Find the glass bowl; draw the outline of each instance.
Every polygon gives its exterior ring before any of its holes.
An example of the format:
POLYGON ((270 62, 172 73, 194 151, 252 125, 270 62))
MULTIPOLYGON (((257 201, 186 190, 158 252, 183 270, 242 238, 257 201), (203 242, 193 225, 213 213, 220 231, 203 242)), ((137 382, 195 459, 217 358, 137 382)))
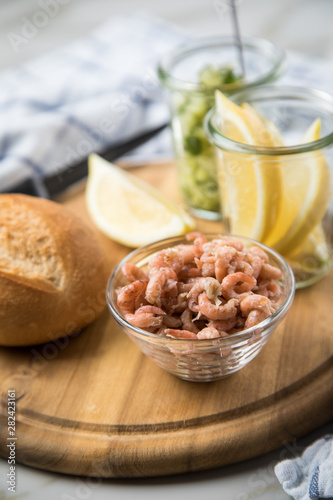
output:
MULTIPOLYGON (((288 264, 278 253, 264 245, 248 238, 229 235, 222 235, 229 238, 240 240, 246 247, 255 245, 264 250, 269 257, 269 263, 281 269, 283 276, 279 283, 282 290, 282 295, 279 308, 269 318, 255 326, 229 336, 207 340, 195 339, 184 339, 164 337, 146 331, 134 326, 125 319, 123 313, 117 304, 117 289, 128 283, 123 276, 121 269, 124 263, 132 263, 141 268, 145 269, 150 258, 156 253, 164 249, 180 244, 190 244, 183 235, 162 240, 135 250, 123 259, 118 265, 109 279, 106 291, 106 299, 110 312, 120 327, 137 346, 160 367, 182 379, 190 381, 206 382, 220 379, 238 371, 254 358, 266 343, 276 328, 284 318, 291 306, 295 290, 295 283, 293 274, 288 264)), ((206 234, 208 241, 221 236, 217 234, 206 234)))

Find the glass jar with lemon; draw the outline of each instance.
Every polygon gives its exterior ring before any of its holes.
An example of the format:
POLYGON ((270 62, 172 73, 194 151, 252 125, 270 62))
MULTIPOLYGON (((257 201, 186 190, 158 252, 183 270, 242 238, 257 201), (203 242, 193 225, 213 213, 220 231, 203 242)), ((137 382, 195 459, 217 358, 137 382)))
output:
POLYGON ((259 240, 281 253, 292 265, 298 288, 314 283, 326 274, 332 265, 333 243, 332 169, 333 161, 333 98, 323 92, 295 87, 272 87, 253 89, 236 94, 231 100, 219 92, 216 93, 216 107, 209 112, 206 118, 206 133, 216 148, 218 167, 218 177, 223 207, 222 211, 224 224, 227 231, 259 240))

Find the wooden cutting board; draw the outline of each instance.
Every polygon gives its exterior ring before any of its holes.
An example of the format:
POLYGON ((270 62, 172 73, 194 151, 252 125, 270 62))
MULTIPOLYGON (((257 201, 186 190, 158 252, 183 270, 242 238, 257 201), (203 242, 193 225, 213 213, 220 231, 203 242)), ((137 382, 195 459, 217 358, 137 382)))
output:
MULTIPOLYGON (((116 325, 107 310, 78 336, 32 348, 20 349, 0 348, 1 425, 0 436, 0 454, 7 459, 7 391, 16 390, 16 461, 38 468, 65 473, 110 477, 130 477, 162 475, 207 469, 244 460, 265 453, 315 429, 333 417, 333 327, 332 301, 333 272, 313 287, 298 291, 290 313, 257 357, 241 371, 225 379, 210 383, 195 383, 183 381, 165 372, 144 356, 116 325)), ((132 170, 137 174, 170 195, 177 191, 176 174, 173 165, 161 164, 132 170)), ((89 222, 84 203, 84 185, 59 200, 89 222)), ((97 233, 108 254, 110 271, 129 250, 97 233)), ((221 231, 221 223, 198 221, 198 229, 206 231, 221 231)))

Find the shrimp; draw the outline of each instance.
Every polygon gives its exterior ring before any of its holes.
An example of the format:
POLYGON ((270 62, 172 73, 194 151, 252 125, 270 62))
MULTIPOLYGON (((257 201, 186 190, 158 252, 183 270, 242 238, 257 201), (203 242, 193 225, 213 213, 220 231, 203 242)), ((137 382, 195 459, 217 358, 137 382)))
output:
POLYGON ((185 330, 176 329, 172 329, 168 328, 170 329, 165 329, 165 332, 166 336, 170 337, 188 339, 197 339, 197 335, 195 333, 185 330))
POLYGON ((161 327, 163 323, 163 317, 165 313, 162 309, 152 306, 143 306, 136 310, 134 314, 129 313, 125 314, 125 319, 133 325, 139 328, 149 328, 153 327, 154 328, 161 327))
POLYGON ((184 293, 186 293, 187 294, 191 289, 193 286, 195 284, 191 282, 187 282, 185 283, 181 281, 177 284, 179 294, 184 293))
POLYGON ((236 299, 232 299, 225 303, 226 304, 216 305, 211 301, 205 292, 199 295, 198 300, 199 310, 203 315, 212 320, 226 320, 232 318, 237 315, 237 310, 238 302, 236 299))
POLYGON ((262 295, 268 297, 271 301, 276 302, 279 300, 282 294, 282 290, 280 286, 281 285, 279 285, 273 281, 269 280, 261 280, 259 281, 258 282, 258 289, 257 293, 258 295, 262 295))
POLYGON ((251 246, 247 248, 247 252, 258 256, 260 257, 263 263, 267 263, 269 262, 269 258, 265 251, 261 248, 256 246, 251 246))
POLYGON ((252 276, 253 274, 253 269, 251 265, 247 262, 244 261, 239 258, 229 264, 227 271, 228 274, 232 274, 236 272, 242 272, 247 275, 252 276))
POLYGON ((168 314, 163 317, 163 325, 165 325, 165 327, 175 329, 182 327, 182 323, 181 318, 168 314))
POLYGON ((162 315, 162 316, 166 315, 165 311, 158 307, 150 305, 145 305, 140 307, 136 310, 135 314, 149 313, 157 315, 162 315))
POLYGON ((194 253, 195 257, 200 258, 203 252, 203 246, 206 242, 207 244, 207 239, 202 233, 198 232, 193 232, 186 234, 186 239, 189 241, 194 240, 193 243, 194 253))
POLYGON ((238 320, 237 316, 234 316, 230 318, 225 320, 210 320, 207 324, 208 327, 213 327, 217 329, 220 333, 227 332, 231 329, 236 325, 238 324, 238 320))
POLYGON ((184 260, 184 265, 192 264, 194 263, 195 255, 194 249, 193 245, 180 244, 175 247, 174 248, 180 251, 183 256, 184 260))
POLYGON ((186 308, 181 315, 180 318, 182 325, 183 329, 197 333, 199 332, 199 328, 194 324, 193 319, 193 315, 192 311, 188 308, 186 308))
POLYGON ((222 282, 222 294, 226 299, 230 299, 236 297, 245 292, 251 291, 256 285, 256 280, 254 277, 241 272, 236 272, 225 277, 222 282))
POLYGON ((146 291, 145 297, 147 301, 151 304, 155 304, 160 308, 162 304, 162 295, 167 298, 174 297, 178 294, 177 283, 178 280, 176 272, 170 268, 165 267, 159 270, 154 273, 150 279, 147 286, 146 291))
POLYGON ((240 309, 243 316, 247 317, 252 310, 256 309, 265 313, 269 316, 274 312, 271 301, 267 297, 260 295, 252 294, 254 295, 249 295, 244 298, 240 303, 240 309))
POLYGON ((212 339, 220 337, 220 333, 219 332, 216 328, 210 326, 210 327, 203 328, 197 335, 197 338, 200 339, 212 339))
POLYGON ((245 323, 245 328, 249 328, 255 326, 260 323, 266 319, 270 316, 265 312, 258 309, 253 309, 248 315, 246 320, 245 323))
POLYGON ((126 263, 122 266, 121 270, 125 278, 131 283, 138 280, 148 280, 148 275, 140 268, 134 264, 130 263, 126 263))
POLYGON ((187 297, 187 292, 182 292, 184 293, 179 293, 179 295, 170 299, 165 303, 163 305, 165 310, 167 310, 168 314, 182 313, 188 306, 187 297))
POLYGON ((242 242, 238 240, 234 240, 234 239, 223 236, 221 236, 220 239, 216 239, 212 240, 212 243, 217 245, 220 246, 229 246, 234 247, 237 251, 241 252, 244 248, 244 246, 242 242))
MULTIPOLYGON (((245 256, 245 261, 248 262, 252 269, 252 276, 256 279, 258 279, 262 266, 263 262, 259 255, 250 252, 245 256)), ((252 248, 256 248, 258 247, 254 247, 252 248)))
POLYGON ((195 283, 188 294, 188 306, 190 310, 195 312, 199 312, 198 298, 201 293, 206 292, 209 299, 216 299, 221 292, 221 285, 216 279, 211 277, 202 278, 195 283))
POLYGON ((117 303, 120 308, 124 311, 130 313, 134 312, 137 308, 145 302, 145 294, 148 282, 143 280, 138 280, 133 282, 119 290, 117 298, 117 303))
POLYGON ((215 266, 214 268, 216 279, 221 283, 223 279, 228 273, 228 267, 233 259, 238 255, 237 250, 233 247, 228 246, 224 246, 217 249, 215 253, 216 258, 215 262, 215 266))
POLYGON ((189 278, 202 277, 202 275, 201 271, 198 267, 191 265, 185 265, 183 269, 178 273, 178 278, 183 281, 189 279, 189 278))
POLYGON ((282 279, 283 275, 282 271, 278 268, 266 263, 265 262, 262 266, 259 276, 261 279, 278 280, 282 279))
POLYGON ((204 252, 201 256, 200 259, 195 258, 195 262, 197 266, 201 271, 202 276, 205 277, 215 277, 215 259, 216 261, 215 255, 208 252, 204 252))
MULTIPOLYGON (((282 277, 282 271, 270 264, 268 256, 265 251, 258 246, 244 247, 243 243, 225 236, 218 237, 210 241, 200 232, 193 232, 186 235, 187 242, 156 252, 149 260, 147 268, 130 263, 122 265, 122 273, 129 283, 117 292, 117 304, 122 309, 125 318, 134 325, 159 336, 183 339, 211 339, 227 337, 259 323, 270 316, 278 309, 283 291, 282 285, 278 282, 282 277)), ((182 346, 177 355, 185 352, 182 346)), ((187 345, 194 347, 192 343, 187 341, 187 345)))
POLYGON ((206 278, 211 277, 215 277, 215 263, 203 263, 202 265, 201 272, 202 276, 206 278))
POLYGON ((183 268, 184 264, 184 257, 181 252, 181 251, 176 248, 168 248, 161 251, 151 257, 148 263, 148 270, 149 276, 152 276, 158 271, 162 268, 171 268, 174 272, 178 274, 183 268))

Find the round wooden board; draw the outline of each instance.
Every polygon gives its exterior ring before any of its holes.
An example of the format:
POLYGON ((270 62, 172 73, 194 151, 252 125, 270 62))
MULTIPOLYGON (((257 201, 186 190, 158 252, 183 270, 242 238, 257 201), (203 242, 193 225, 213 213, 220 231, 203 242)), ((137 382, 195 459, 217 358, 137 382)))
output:
MULTIPOLYGON (((211 383, 195 383, 183 381, 163 371, 141 353, 119 329, 107 310, 93 323, 77 336, 47 343, 43 346, 21 349, 0 348, 1 374, 0 454, 6 458, 8 454, 7 405, 7 390, 16 390, 16 457, 19 462, 47 470, 75 474, 109 477, 155 476, 207 469, 244 460, 265 453, 315 429, 333 417, 333 345, 332 306, 333 272, 311 288, 298 291, 290 313, 257 357, 241 371, 225 379, 211 383)), ((176 191, 175 171, 172 165, 157 165, 134 170, 136 174, 168 193, 176 191)), ((110 262, 110 271, 129 250, 98 233, 97 237, 107 249, 110 262)), ((86 213, 82 188, 60 200, 89 221, 86 213)), ((198 221, 198 229, 207 231, 221 230, 220 224, 198 221)))

